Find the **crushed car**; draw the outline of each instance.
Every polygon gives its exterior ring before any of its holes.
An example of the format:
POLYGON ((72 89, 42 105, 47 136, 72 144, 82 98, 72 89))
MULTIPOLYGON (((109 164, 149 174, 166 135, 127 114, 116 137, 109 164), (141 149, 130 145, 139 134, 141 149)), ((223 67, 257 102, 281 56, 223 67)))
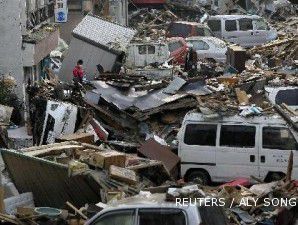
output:
POLYGON ((185 39, 188 44, 190 48, 191 46, 197 53, 198 59, 210 59, 219 62, 226 62, 226 60, 227 46, 225 42, 217 38, 213 37, 190 37, 185 39))

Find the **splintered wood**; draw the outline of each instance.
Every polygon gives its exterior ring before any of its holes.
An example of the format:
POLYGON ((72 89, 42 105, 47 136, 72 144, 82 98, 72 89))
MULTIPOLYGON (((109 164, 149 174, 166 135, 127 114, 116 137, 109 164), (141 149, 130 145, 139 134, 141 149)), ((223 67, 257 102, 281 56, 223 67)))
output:
POLYGON ((238 88, 235 89, 235 90, 238 101, 240 105, 248 105, 249 103, 249 98, 245 91, 243 91, 238 88))
POLYGON ((111 167, 110 165, 109 173, 111 178, 117 180, 122 181, 128 184, 135 185, 133 184, 137 184, 137 177, 136 173, 132 170, 124 168, 119 167, 112 165, 111 167))

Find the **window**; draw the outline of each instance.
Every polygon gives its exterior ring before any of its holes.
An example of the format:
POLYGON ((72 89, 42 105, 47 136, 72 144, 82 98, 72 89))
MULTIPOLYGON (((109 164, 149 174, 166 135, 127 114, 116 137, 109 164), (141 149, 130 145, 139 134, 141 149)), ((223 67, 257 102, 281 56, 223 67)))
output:
POLYGON ((207 225, 224 225, 229 224, 227 220, 227 217, 225 211, 223 207, 215 206, 200 206, 199 208, 198 206, 198 210, 202 220, 202 224, 207 225))
POLYGON ((225 30, 228 31, 237 31, 237 29, 236 20, 226 20, 225 23, 225 30))
POLYGON ((63 3, 57 3, 57 8, 63 8, 63 3))
POLYGON ((197 27, 195 28, 196 36, 213 36, 211 30, 205 27, 197 27))
POLYGON ((284 150, 298 150, 298 145, 293 135, 288 128, 276 127, 263 127, 263 148, 271 149, 284 150))
POLYGON ((184 143, 188 145, 192 145, 211 146, 215 146, 216 144, 216 137, 217 125, 196 124, 195 124, 188 124, 186 127, 186 129, 184 139, 184 143))
POLYGON ((174 42, 170 42, 169 45, 169 51, 172 52, 173 52, 182 47, 183 45, 180 41, 176 41, 174 42))
POLYGON ((92 225, 120 225, 118 224, 125 225, 134 225, 134 210, 127 210, 123 211, 117 211, 105 214, 93 222, 92 225))
POLYGON ((139 54, 141 55, 145 55, 147 51, 145 50, 147 50, 147 46, 146 45, 142 45, 138 47, 139 54))
POLYGON ((186 225, 186 218, 184 213, 179 209, 141 209, 140 208, 138 217, 139 223, 137 224, 142 225, 186 225))
POLYGON ((255 30, 268 30, 269 28, 268 24, 262 19, 258 19, 254 20, 255 22, 255 30))
POLYGON ((155 54, 155 46, 149 45, 148 48, 148 54, 155 54))
POLYGON ((195 50, 208 50, 210 48, 208 44, 205 42, 200 40, 198 41, 192 41, 190 42, 195 50))
POLYGON ((223 125, 221 126, 220 139, 220 146, 237 147, 254 147, 255 145, 255 137, 256 129, 254 126, 250 126, 230 125, 223 125))
POLYGON ((216 32, 221 31, 221 21, 219 20, 209 20, 208 23, 208 25, 213 32, 216 32))
POLYGON ((190 36, 191 31, 191 27, 190 25, 175 23, 171 25, 169 30, 170 34, 170 36, 182 37, 186 38, 186 37, 190 36))
POLYGON ((244 19, 240 19, 239 22, 239 27, 241 31, 253 30, 252 20, 251 19, 243 18, 244 19))
POLYGON ((276 104, 280 104, 284 103, 288 105, 289 106, 294 106, 298 105, 298 88, 294 88, 296 89, 292 89, 280 90, 278 91, 275 98, 275 102, 276 104))

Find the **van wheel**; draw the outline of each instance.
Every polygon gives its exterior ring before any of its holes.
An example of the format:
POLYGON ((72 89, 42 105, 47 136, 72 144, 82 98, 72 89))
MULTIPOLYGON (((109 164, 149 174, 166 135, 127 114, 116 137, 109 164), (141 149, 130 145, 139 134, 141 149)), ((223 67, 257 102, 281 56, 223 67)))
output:
POLYGON ((282 180, 285 176, 285 174, 276 172, 269 172, 265 180, 265 182, 272 182, 282 180))
POLYGON ((207 185, 210 184, 210 179, 208 173, 202 170, 197 170, 190 172, 190 173, 187 178, 188 178, 188 182, 191 182, 203 185, 207 185))

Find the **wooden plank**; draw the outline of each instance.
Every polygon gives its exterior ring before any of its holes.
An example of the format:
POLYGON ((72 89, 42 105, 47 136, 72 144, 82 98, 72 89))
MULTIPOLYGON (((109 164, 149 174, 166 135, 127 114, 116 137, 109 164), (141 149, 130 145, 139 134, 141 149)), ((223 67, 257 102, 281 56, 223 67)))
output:
POLYGON ((28 156, 43 157, 48 155, 59 154, 66 150, 84 149, 84 147, 79 145, 67 145, 63 146, 59 146, 46 149, 37 150, 23 153, 28 156))
POLYGON ((298 112, 297 112, 290 108, 287 104, 283 103, 280 105, 289 112, 295 116, 298 116, 298 112))
POLYGON ((132 170, 131 170, 124 168, 119 167, 112 165, 111 167, 110 165, 109 173, 111 178, 117 180, 124 182, 128 184, 132 184, 133 185, 137 184, 137 177, 136 173, 132 170))

